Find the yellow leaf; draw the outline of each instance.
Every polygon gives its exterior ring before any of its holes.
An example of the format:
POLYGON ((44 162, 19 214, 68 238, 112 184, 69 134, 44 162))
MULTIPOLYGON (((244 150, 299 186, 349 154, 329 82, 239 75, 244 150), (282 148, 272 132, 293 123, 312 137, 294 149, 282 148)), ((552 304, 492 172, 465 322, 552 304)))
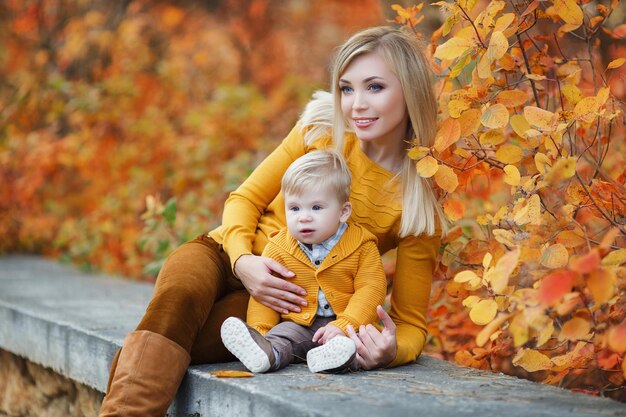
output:
POLYGON ((554 332, 554 325, 552 320, 548 318, 547 322, 544 326, 540 328, 539 333, 537 337, 537 347, 539 347, 545 344, 552 336, 554 332))
POLYGON ((621 67, 626 61, 626 58, 619 58, 612 61, 608 64, 607 69, 613 69, 621 67))
POLYGON ((452 60, 459 57, 466 51, 474 45, 470 39, 465 39, 457 37, 453 37, 442 45, 438 46, 434 54, 435 58, 448 60, 452 60))
POLYGON ((537 194, 533 194, 526 202, 526 205, 515 214, 513 219, 516 224, 521 225, 529 223, 535 225, 540 225, 542 221, 541 216, 541 202, 539 197, 537 194))
POLYGON ((534 126, 537 128, 545 131, 546 130, 550 131, 555 129, 555 123, 557 119, 555 114, 553 113, 534 106, 526 106, 524 109, 524 116, 530 125, 534 126))
POLYGON ((416 171, 421 177, 428 178, 432 177, 440 168, 438 163, 432 156, 428 155, 417 162, 416 167, 416 171))
POLYGON ((568 264, 569 257, 569 253, 563 244, 558 243, 548 247, 543 250, 542 255, 540 261, 541 265, 551 269, 561 268, 568 264))
POLYGON ((476 338, 476 344, 481 347, 490 339, 491 335, 495 333, 498 329, 500 325, 510 318, 511 314, 499 314, 496 318, 485 326, 478 334, 476 338))
POLYGON ((513 115, 510 119, 510 124, 516 134, 523 138, 527 138, 527 132, 532 129, 530 125, 523 115, 513 115))
POLYGON ((520 184, 521 177, 519 171, 516 166, 512 165, 506 165, 504 168, 505 175, 503 180, 506 183, 513 186, 516 186, 520 184))
POLYGON ((501 31, 494 31, 491 37, 487 52, 488 57, 490 62, 494 62, 494 61, 503 57, 507 51, 509 46, 508 40, 501 31))
POLYGON ((587 279, 587 285, 591 292, 597 306, 599 306, 612 298, 615 292, 616 277, 612 271, 603 268, 599 268, 590 273, 587 279))
POLYGON ((526 92, 519 90, 515 89, 513 90, 506 90, 499 93, 496 99, 497 103, 500 103, 504 105, 508 108, 512 108, 520 106, 524 104, 528 101, 529 96, 526 92))
POLYGON ((568 24, 576 27, 580 26, 583 22, 583 12, 575 0, 554 0, 554 6, 555 12, 568 24))
POLYGON ((542 174, 545 174, 550 167, 551 167, 551 163, 549 157, 546 155, 540 152, 539 152, 535 155, 534 159, 537 170, 542 174))
POLYGON ((424 157, 430 152, 430 148, 426 147, 419 146, 415 146, 408 150, 408 157, 414 160, 419 160, 424 157))
POLYGON ((530 74, 526 74, 526 77, 532 80, 537 81, 541 81, 546 79, 546 76, 542 75, 529 73, 530 74))
POLYGON ((479 77, 482 79, 487 79, 491 77, 492 76, 491 65, 488 54, 486 53, 481 56, 481 57, 476 67, 477 72, 479 77))
POLYGON ((499 145, 505 142, 506 138, 500 129, 493 129, 485 132, 480 135, 479 140, 480 144, 484 146, 494 146, 499 145))
POLYGON ((470 309, 481 300, 478 296, 474 295, 470 295, 462 301, 462 305, 470 309))
POLYGON ((506 13, 501 16, 501 17, 497 19, 494 27, 494 31, 503 31, 509 27, 511 23, 515 20, 515 14, 513 13, 506 13))
POLYGON ((484 275, 484 281, 490 284, 491 287, 496 294, 502 294, 506 288, 508 284, 510 276, 517 266, 521 251, 517 248, 506 253, 499 259, 494 267, 487 270, 484 275))
POLYGON ((626 249, 620 249, 611 252, 606 255, 602 260, 601 264, 605 267, 615 267, 620 265, 626 262, 626 249))
POLYGON ((453 280, 458 283, 463 283, 477 280, 481 280, 480 279, 475 272, 469 270, 465 270, 460 272, 456 274, 453 280))
POLYGON ((459 220, 463 218, 465 213, 465 205, 462 200, 452 199, 447 199, 443 204, 444 212, 450 221, 454 222, 459 220))
POLYGON ((483 325, 487 324, 492 321, 495 317, 497 312, 497 304, 494 300, 488 299, 490 300, 482 300, 475 304, 471 309, 469 314, 470 318, 475 324, 479 325, 483 325))
POLYGON ((448 111, 450 115, 450 117, 455 118, 459 118, 463 112, 469 108, 470 107, 469 103, 463 100, 458 100, 454 99, 456 100, 451 100, 448 104, 448 111))
POLYGON ((557 160, 553 167, 550 168, 545 176, 545 181, 552 185, 568 179, 574 176, 576 172, 576 157, 569 157, 557 160))
POLYGON ((522 149, 516 145, 508 144, 504 144, 497 150, 495 155, 498 160, 506 164, 514 164, 518 162, 522 159, 524 155, 522 149))
POLYGON ((567 340, 572 341, 583 339, 587 337, 591 328, 589 321, 580 317, 575 317, 565 323, 562 328, 559 334, 558 339, 561 341, 567 340))
POLYGON ((527 349, 521 348, 515 356, 512 361, 513 365, 522 367, 524 369, 529 372, 534 372, 543 370, 547 370, 551 368, 553 364, 549 357, 535 350, 531 349, 527 349))
POLYGON ((583 97, 581 90, 575 85, 569 84, 562 86, 561 91, 566 100, 574 107, 583 97))
POLYGON ((590 124, 597 115, 600 106, 596 97, 585 97, 579 101, 576 105, 574 109, 574 114, 576 118, 590 124))
POLYGON ((482 262, 483 268, 488 268, 491 264, 492 258, 493 260, 493 256, 491 253, 487 252, 484 256, 482 262))
POLYGON ((454 192, 458 185, 458 178, 453 169, 445 165, 441 165, 434 175, 435 181, 442 189, 450 193, 454 192))
POLYGON ((462 113, 459 119, 459 122, 461 126, 461 136, 464 137, 472 135, 480 126, 480 121, 482 113, 479 109, 468 109, 462 113))
POLYGON ((611 350, 620 354, 626 352, 626 325, 625 323, 613 326, 609 329, 607 333, 608 345, 611 350))
POLYGON ((458 120, 449 118, 445 120, 442 124, 440 128, 435 137, 434 147, 437 152, 442 152, 457 141, 460 137, 461 128, 458 120))
POLYGON ((528 341, 529 337, 529 333, 528 324, 525 317, 524 317, 523 313, 518 313, 520 314, 515 315, 510 324, 509 330, 513 337, 513 341, 515 348, 523 345, 528 341))
POLYGON ((486 109, 483 113, 481 118, 481 122, 485 127, 494 129, 501 128, 505 127, 509 120, 509 113, 507 109, 504 105, 500 104, 495 104, 486 109))
POLYGON ((503 229, 495 229, 492 233, 497 241, 501 243, 510 247, 516 247, 517 245, 514 240, 514 236, 513 233, 507 230, 503 229))

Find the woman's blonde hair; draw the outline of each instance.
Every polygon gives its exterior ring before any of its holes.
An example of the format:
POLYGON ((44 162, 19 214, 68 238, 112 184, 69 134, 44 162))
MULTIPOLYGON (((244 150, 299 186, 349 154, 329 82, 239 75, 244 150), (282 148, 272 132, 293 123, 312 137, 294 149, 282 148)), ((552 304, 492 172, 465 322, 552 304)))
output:
MULTIPOLYGON (((364 54, 375 52, 380 53, 400 82, 410 120, 406 135, 407 149, 414 144, 428 147, 432 146, 436 132, 437 103, 432 85, 432 71, 427 59, 414 36, 400 29, 387 26, 382 26, 364 30, 354 35, 340 47, 332 67, 331 94, 318 91, 301 116, 301 125, 308 128, 305 135, 305 142, 310 143, 324 134, 331 132, 336 149, 343 150, 345 133, 349 129, 341 111, 341 92, 339 84, 340 77, 355 58, 364 54)), ((428 180, 417 175, 414 162, 406 155, 399 176, 402 186, 402 216, 399 237, 424 234, 434 235, 437 228, 437 217, 442 231, 446 229, 445 219, 440 205, 428 180)))
POLYGON ((281 187, 284 194, 302 195, 306 193, 311 193, 321 189, 327 189, 331 190, 341 204, 349 201, 351 180, 352 178, 350 171, 342 155, 338 152, 331 149, 326 150, 318 150, 307 153, 294 161, 288 168, 282 177, 281 187))

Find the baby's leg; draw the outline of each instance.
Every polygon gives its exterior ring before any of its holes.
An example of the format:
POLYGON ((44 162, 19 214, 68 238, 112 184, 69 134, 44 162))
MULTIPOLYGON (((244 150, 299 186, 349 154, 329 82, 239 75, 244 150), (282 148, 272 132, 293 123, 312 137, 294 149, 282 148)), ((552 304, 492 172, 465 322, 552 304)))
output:
POLYGON ((318 346, 318 343, 312 342, 312 338, 318 326, 307 327, 288 321, 280 323, 271 329, 266 335, 266 339, 270 341, 277 354, 275 370, 283 368, 292 363, 298 363, 306 360, 306 356, 308 351, 318 346))

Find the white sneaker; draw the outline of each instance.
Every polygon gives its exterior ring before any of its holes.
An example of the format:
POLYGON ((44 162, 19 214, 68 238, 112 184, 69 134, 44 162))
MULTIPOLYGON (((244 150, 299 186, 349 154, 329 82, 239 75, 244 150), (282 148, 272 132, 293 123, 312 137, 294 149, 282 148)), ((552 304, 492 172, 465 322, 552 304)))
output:
POLYGON ((356 347, 354 343, 350 338, 343 336, 337 336, 332 339, 323 345, 313 349, 307 353, 307 363, 310 371, 314 373, 319 372, 338 373, 347 371, 356 355, 356 347))
POLYGON ((241 361, 246 368, 255 373, 263 373, 268 371, 275 363, 275 359, 271 344, 257 331, 238 318, 232 317, 228 317, 221 326, 221 337, 225 346, 237 359, 241 361))

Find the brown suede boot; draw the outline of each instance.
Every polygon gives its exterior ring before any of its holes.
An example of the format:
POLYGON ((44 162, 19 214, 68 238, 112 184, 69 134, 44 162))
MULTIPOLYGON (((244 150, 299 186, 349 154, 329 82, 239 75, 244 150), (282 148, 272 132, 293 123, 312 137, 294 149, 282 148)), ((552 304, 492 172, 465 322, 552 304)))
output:
POLYGON ((129 417, 163 417, 174 398, 190 361, 190 357, 187 351, 174 342, 159 334, 148 331, 134 331, 127 336, 122 347, 109 391, 104 399, 99 416, 104 417, 120 416, 129 417))

